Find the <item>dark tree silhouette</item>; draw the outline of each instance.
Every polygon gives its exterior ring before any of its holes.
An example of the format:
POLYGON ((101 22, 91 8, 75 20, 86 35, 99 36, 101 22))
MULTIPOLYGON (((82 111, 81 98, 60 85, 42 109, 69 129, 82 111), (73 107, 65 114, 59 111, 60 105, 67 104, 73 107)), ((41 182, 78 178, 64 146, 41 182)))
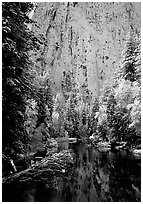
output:
POLYGON ((34 34, 29 30, 27 25, 33 22, 29 19, 28 14, 33 8, 33 4, 29 3, 16 2, 4 2, 2 5, 2 134, 3 152, 8 155, 14 154, 16 152, 23 152, 27 144, 29 139, 24 126, 25 116, 26 98, 29 93, 31 93, 31 85, 29 73, 31 62, 30 63, 28 52, 33 49, 36 48, 37 40, 34 36, 34 34))

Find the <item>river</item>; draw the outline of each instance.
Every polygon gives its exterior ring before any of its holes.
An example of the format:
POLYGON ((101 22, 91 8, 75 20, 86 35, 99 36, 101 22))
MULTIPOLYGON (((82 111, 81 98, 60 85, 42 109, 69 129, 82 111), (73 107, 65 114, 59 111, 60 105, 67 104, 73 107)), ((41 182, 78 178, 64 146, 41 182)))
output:
POLYGON ((72 150, 75 156, 75 161, 73 166, 65 173, 63 177, 56 177, 56 183, 54 188, 50 188, 42 183, 20 183, 16 185, 8 185, 3 187, 3 201, 19 201, 50 202, 106 202, 104 201, 113 202, 128 202, 141 201, 141 158, 129 155, 124 151, 116 153, 110 152, 106 153, 100 152, 94 148, 90 145, 86 145, 81 143, 82 144, 75 144, 72 146, 72 150))

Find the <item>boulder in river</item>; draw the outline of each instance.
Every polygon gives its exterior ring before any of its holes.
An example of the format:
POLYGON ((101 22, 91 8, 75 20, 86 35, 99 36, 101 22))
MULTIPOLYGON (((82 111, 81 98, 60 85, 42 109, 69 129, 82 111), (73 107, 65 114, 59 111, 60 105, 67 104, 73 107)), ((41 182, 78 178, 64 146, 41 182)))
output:
POLYGON ((133 155, 136 155, 141 156, 141 149, 136 149, 132 150, 133 155))

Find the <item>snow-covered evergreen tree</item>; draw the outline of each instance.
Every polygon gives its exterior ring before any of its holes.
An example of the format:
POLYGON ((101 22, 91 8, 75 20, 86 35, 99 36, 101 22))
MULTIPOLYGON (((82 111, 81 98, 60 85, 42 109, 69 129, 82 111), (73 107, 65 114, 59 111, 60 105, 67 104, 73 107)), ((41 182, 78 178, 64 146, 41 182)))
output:
POLYGON ((133 29, 134 28, 130 27, 129 33, 128 33, 126 42, 124 51, 123 52, 123 58, 122 62, 121 67, 123 74, 123 78, 124 76, 125 80, 134 81, 136 81, 137 78, 141 78, 139 77, 140 73, 140 39, 133 29))

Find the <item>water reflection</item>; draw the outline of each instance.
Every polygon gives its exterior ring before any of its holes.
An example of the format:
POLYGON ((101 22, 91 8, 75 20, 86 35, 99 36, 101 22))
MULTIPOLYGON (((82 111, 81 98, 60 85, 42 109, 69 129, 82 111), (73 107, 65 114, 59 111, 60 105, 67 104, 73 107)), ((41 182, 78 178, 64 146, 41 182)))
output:
MULTIPOLYGON (((87 202, 91 201, 93 202, 116 201, 120 202, 125 201, 140 201, 141 199, 140 193, 141 189, 141 174, 140 159, 133 158, 130 156, 128 156, 126 152, 120 152, 115 154, 111 152, 107 153, 102 153, 92 147, 83 144, 77 145, 74 144, 73 149, 75 156, 75 163, 64 176, 65 177, 56 178, 56 184, 54 189, 46 187, 43 183, 33 184, 32 181, 29 185, 21 186, 24 184, 19 184, 19 187, 15 186, 16 191, 21 195, 21 200, 16 200, 19 201, 31 201, 64 202, 87 202)), ((15 196, 15 200, 9 197, 10 201, 16 201, 15 196)), ((13 188, 8 189, 7 187, 7 193, 13 188)), ((4 193, 6 189, 3 189, 4 193)), ((14 194, 11 195, 14 196, 14 194)))

